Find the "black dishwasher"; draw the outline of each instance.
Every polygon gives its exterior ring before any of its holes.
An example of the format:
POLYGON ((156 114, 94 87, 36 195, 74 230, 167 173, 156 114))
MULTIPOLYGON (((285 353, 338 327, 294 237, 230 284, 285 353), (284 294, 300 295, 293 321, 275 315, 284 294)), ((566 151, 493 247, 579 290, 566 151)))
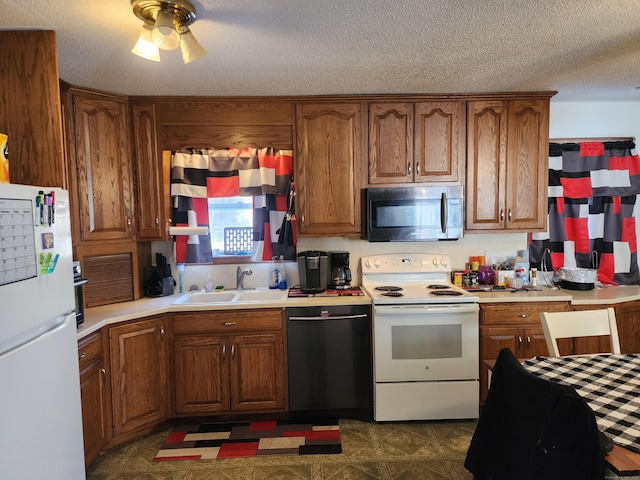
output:
POLYGON ((342 305, 326 307, 287 307, 289 398, 289 413, 291 418, 339 417, 368 420, 372 418, 372 362, 370 305, 342 305))

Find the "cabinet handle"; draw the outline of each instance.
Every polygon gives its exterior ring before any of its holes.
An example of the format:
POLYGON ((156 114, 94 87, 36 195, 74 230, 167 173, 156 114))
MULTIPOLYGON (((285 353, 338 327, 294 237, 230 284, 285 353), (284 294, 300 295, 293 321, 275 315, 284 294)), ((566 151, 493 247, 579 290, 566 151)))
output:
POLYGON ((131 221, 130 217, 127 217, 127 226, 130 227, 131 227, 131 221))
POLYGON ((101 368, 100 370, 103 376, 106 376, 106 372, 105 368, 101 368))
POLYGON ((301 218, 302 225, 305 225, 305 215, 303 214, 302 213, 301 218))
POLYGON ((416 175, 419 176, 420 174, 420 163, 417 163, 416 166, 416 175))
POLYGON ((530 345, 531 343, 531 341, 530 336, 527 336, 527 344, 530 345))
POLYGON ((222 360, 224 361, 226 358, 226 345, 222 345, 222 360))
POLYGON ((512 217, 512 213, 510 208, 508 211, 508 221, 510 222, 512 217))
POLYGON ((235 359, 235 345, 234 343, 231 347, 231 359, 235 359))
POLYGON ((155 224, 157 228, 159 225, 159 219, 157 216, 155 219, 155 224))
POLYGON ((164 327, 162 324, 160 327, 161 339, 164 340, 164 336, 165 332, 164 327))
POLYGON ((526 318, 530 316, 530 314, 519 314, 518 317, 521 318, 526 318))
POLYGON ((501 208, 500 213, 500 221, 502 222, 504 219, 504 212, 501 208))
POLYGON ((236 322, 234 321, 230 322, 223 322, 222 325, 226 327, 233 326, 237 325, 236 324, 236 322))
POLYGON ((411 162, 408 162, 408 166, 407 167, 408 171, 408 175, 411 175, 412 173, 412 166, 411 162))
POLYGON ((80 354, 79 359, 81 360, 85 358, 86 357, 86 353, 84 352, 80 354))
POLYGON ((518 340, 519 344, 522 344, 523 343, 522 338, 521 336, 518 336, 518 340))

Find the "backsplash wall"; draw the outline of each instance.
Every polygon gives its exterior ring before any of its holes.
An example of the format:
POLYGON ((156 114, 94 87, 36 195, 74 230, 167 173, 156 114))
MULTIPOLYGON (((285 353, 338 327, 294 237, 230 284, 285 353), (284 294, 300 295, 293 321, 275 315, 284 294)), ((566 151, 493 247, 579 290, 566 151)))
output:
MULTIPOLYGON (((449 255, 453 269, 463 268, 470 255, 484 255, 487 250, 496 250, 515 251, 527 248, 526 233, 512 233, 508 234, 469 234, 456 241, 434 242, 395 242, 371 243, 363 240, 340 237, 308 237, 298 238, 297 251, 313 250, 332 251, 350 251, 350 265, 352 272, 354 285, 360 285, 360 258, 364 256, 387 253, 432 253, 449 255)), ((222 285, 226 288, 235 288, 236 267, 250 268, 253 274, 244 278, 244 287, 268 287, 269 262, 263 263, 222 265, 186 265, 183 274, 183 290, 187 292, 192 284, 201 289, 207 275, 211 275, 215 285, 222 285)), ((172 242, 152 242, 152 253, 159 252, 165 255, 170 261, 174 278, 178 281, 178 274, 175 264, 172 242)), ((297 263, 287 261, 287 276, 289 286, 298 285, 297 263)))

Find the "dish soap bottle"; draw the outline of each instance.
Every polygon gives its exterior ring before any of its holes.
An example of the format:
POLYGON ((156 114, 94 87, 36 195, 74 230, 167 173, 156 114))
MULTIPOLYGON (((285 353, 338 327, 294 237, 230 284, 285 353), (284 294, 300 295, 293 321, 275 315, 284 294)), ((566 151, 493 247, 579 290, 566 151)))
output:
POLYGON ((279 277, 278 288, 282 290, 286 290, 288 288, 287 284, 286 271, 284 260, 284 256, 280 255, 278 259, 279 277))
POLYGON ((214 288, 214 283, 210 275, 207 275, 204 284, 204 289, 206 293, 208 293, 213 292, 214 288))
POLYGON ((279 288, 280 280, 280 264, 278 259, 274 256, 272 259, 269 270, 269 289, 275 289, 279 288))

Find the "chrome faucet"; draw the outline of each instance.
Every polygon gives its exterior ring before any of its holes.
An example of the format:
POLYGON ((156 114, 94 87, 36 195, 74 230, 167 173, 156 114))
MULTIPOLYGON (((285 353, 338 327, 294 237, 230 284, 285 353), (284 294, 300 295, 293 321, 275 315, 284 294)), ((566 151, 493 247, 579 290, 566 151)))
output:
POLYGON ((248 269, 246 269, 242 270, 240 266, 237 267, 236 278, 236 289, 244 289, 243 282, 245 275, 252 275, 252 270, 248 269))

